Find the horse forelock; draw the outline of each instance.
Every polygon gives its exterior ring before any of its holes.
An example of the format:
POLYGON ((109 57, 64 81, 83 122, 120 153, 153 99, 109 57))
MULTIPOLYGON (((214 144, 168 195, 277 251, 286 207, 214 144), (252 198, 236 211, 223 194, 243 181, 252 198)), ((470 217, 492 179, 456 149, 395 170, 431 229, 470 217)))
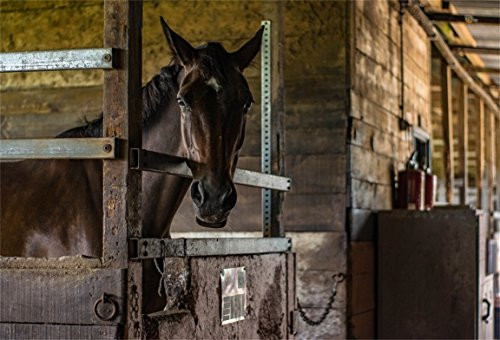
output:
POLYGON ((230 55, 219 42, 210 42, 197 48, 199 58, 197 62, 197 67, 203 78, 207 81, 213 78, 218 84, 223 83, 228 80, 228 75, 236 70, 230 55))

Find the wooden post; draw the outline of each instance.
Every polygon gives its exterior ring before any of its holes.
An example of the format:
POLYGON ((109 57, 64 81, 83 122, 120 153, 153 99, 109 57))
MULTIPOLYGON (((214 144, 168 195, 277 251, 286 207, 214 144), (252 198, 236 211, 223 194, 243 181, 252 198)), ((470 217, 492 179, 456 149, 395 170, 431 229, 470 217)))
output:
POLYGON ((484 162, 484 148, 485 144, 484 121, 484 103, 482 99, 478 97, 479 103, 479 108, 477 113, 476 132, 476 178, 477 200, 476 207, 479 209, 483 208, 482 203, 483 186, 484 162))
POLYGON ((142 262, 128 262, 128 236, 141 237, 140 207, 141 203, 141 172, 129 170, 129 147, 142 147, 142 131, 141 54, 142 2, 133 0, 104 0, 104 46, 116 49, 118 58, 112 62, 118 67, 104 73, 103 104, 103 136, 108 137, 117 137, 121 139, 120 159, 103 162, 103 203, 104 207, 103 228, 103 263, 115 268, 127 268, 127 300, 127 326, 125 332, 125 338, 139 338, 142 334, 142 262))
POLYGON ((453 203, 454 178, 454 164, 453 129, 452 104, 452 72, 451 68, 444 59, 441 59, 441 104, 443 116, 443 128, 444 150, 445 179, 446 183, 446 199, 448 203, 453 203))
POLYGON ((459 156, 459 176, 463 179, 462 185, 460 188, 460 204, 464 205, 468 204, 468 156, 468 85, 461 83, 462 85, 458 92, 459 96, 458 100, 459 106, 458 116, 459 120, 459 125, 458 138, 459 142, 458 146, 459 156))
POLYGON ((496 171, 495 169, 496 187, 496 204, 495 209, 496 211, 500 211, 500 132, 499 134, 500 128, 500 119, 496 118, 495 119, 494 139, 496 142, 495 147, 495 151, 494 153, 495 157, 496 171))
POLYGON ((488 188, 488 209, 491 214, 494 210, 494 188, 496 179, 495 162, 495 119, 494 112, 488 109, 486 112, 487 118, 487 154, 488 188))

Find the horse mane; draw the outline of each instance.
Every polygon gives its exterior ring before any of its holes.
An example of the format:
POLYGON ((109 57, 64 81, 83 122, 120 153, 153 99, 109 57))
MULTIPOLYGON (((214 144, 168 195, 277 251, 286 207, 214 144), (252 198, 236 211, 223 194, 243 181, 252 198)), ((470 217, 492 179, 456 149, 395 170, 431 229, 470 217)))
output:
MULTIPOLYGON (((152 125, 161 110, 171 99, 176 90, 177 85, 176 80, 181 68, 179 64, 174 61, 168 66, 162 68, 159 73, 152 78, 146 85, 142 87, 142 98, 143 102, 142 106, 143 126, 147 128, 152 125)), ((102 137, 102 112, 100 117, 89 122, 84 125, 67 130, 56 136, 59 138, 73 138, 98 137, 102 137)))
MULTIPOLYGON (((142 89, 142 107, 143 125, 145 129, 152 125, 165 105, 168 104, 172 96, 176 91, 178 75, 182 67, 178 59, 174 57, 170 64, 160 70, 159 74, 155 75, 142 89)), ((197 48, 200 54, 199 69, 204 78, 208 79, 214 77, 223 83, 226 78, 225 74, 229 74, 229 69, 234 67, 230 55, 219 42, 210 42, 197 48)), ((58 138, 102 137, 102 113, 100 117, 81 126, 70 129, 57 135, 58 138)))

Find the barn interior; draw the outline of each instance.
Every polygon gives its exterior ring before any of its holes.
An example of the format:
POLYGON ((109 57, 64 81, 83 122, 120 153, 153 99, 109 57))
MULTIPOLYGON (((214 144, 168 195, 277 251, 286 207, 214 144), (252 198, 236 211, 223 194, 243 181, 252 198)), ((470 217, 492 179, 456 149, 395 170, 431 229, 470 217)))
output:
MULTIPOLYGON (((292 179, 291 190, 273 196, 272 237, 291 239, 291 249, 274 257, 266 253, 237 259, 222 255, 198 257, 187 265, 193 278, 191 298, 210 301, 190 311, 196 317, 170 316, 156 324, 156 337, 315 338, 500 338, 499 303, 500 289, 497 264, 500 217, 500 117, 499 107, 500 63, 500 3, 496 0, 405 0, 196 2, 151 0, 142 2, 142 85, 172 61, 172 54, 165 39, 159 16, 195 47, 210 41, 221 42, 228 51, 235 51, 253 36, 264 20, 271 20, 273 173, 292 179), (204 297, 203 283, 212 281, 218 287, 218 267, 268 267, 248 274, 247 288, 252 299, 247 301, 248 318, 226 325, 219 323, 219 296, 204 297), (403 186, 420 186, 402 194, 403 186), (319 326, 307 319, 318 320, 328 311, 319 326), (346 278, 337 284, 336 279, 340 273, 346 278), (279 297, 279 304, 272 298, 273 290, 279 297), (449 321, 451 313, 458 322, 449 321)), ((64 131, 96 119, 102 114, 106 70, 58 70, 47 72, 9 72, 0 74, 0 150, 3 141, 30 138, 52 138, 64 131)), ((110 1, 6 1, 0 1, 0 53, 110 47, 103 40, 110 1)), ((172 239, 236 239, 263 238, 261 187, 237 186, 238 200, 225 228, 214 231, 196 225, 191 197, 187 194, 172 222, 172 239)), ((247 114, 246 135, 237 168, 260 172, 263 146, 261 142, 262 66, 259 55, 245 72, 255 103, 247 114)), ((0 312, 0 338, 17 338, 11 324, 30 321, 13 318, 13 310, 1 307, 0 312)), ((45 268, 40 258, 28 265, 0 256, 0 273, 9 278, 20 268, 45 268)), ((185 261, 177 259, 167 263, 176 274, 186 269, 185 261)), ((8 280, 0 281, 0 301, 11 289, 8 280)), ((136 336, 107 330, 98 336, 136 336)), ((128 323, 126 316, 113 321, 118 328, 128 323)), ((105 322, 98 327, 112 327, 105 322)))

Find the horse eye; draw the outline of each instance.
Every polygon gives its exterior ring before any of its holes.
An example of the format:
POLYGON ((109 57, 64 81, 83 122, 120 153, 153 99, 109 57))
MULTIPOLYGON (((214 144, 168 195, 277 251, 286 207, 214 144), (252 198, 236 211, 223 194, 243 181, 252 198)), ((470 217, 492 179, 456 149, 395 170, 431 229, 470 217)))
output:
POLYGON ((178 96, 177 99, 178 105, 182 108, 186 108, 188 107, 186 103, 182 97, 178 96))
POLYGON ((249 101, 245 103, 243 108, 243 112, 246 113, 249 111, 252 105, 252 103, 253 102, 249 101))

